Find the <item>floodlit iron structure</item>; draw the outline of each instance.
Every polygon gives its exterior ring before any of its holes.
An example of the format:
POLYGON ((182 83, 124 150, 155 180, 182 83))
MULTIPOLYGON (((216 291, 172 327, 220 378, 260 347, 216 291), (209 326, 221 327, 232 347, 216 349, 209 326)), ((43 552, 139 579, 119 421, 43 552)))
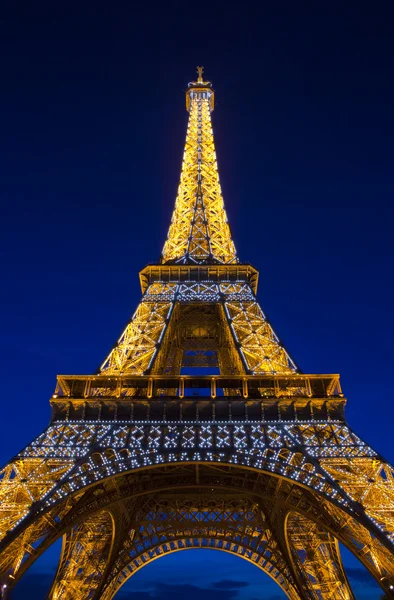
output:
POLYGON ((393 468, 347 426, 344 414, 345 401, 337 375, 310 375, 302 374, 273 330, 256 299, 258 271, 238 259, 223 205, 211 121, 215 98, 211 83, 203 79, 203 68, 198 68, 198 80, 189 84, 185 95, 189 119, 181 175, 172 221, 159 263, 141 270, 142 299, 134 315, 97 374, 85 376, 60 376, 51 400, 52 418, 47 429, 2 469, 0 483, 0 585, 8 590, 58 537, 64 536, 61 558, 49 597, 53 600, 111 599, 133 573, 157 558, 176 551, 197 548, 215 548, 246 559, 267 573, 291 599, 354 599, 341 562, 338 541, 356 555, 390 597, 394 592, 394 493, 393 468), (184 374, 194 368, 197 375, 184 374))

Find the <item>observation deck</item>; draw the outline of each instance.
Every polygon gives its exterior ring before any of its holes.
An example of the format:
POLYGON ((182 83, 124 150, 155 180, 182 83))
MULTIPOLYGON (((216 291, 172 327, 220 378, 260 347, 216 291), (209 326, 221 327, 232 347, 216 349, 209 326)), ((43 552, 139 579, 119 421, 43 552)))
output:
POLYGON ((210 264, 202 265, 180 264, 156 264, 148 265, 140 271, 139 276, 143 294, 151 283, 185 283, 189 282, 196 283, 204 282, 215 283, 219 283, 228 282, 232 283, 241 282, 248 283, 255 295, 257 291, 259 273, 256 268, 249 264, 235 263, 237 264, 210 264))
POLYGON ((139 420, 180 421, 217 420, 221 421, 244 420, 344 420, 344 407, 346 402, 340 384, 339 375, 307 375, 303 374, 283 375, 263 375, 161 376, 157 375, 147 376, 59 375, 55 392, 50 400, 52 408, 52 420, 139 420))

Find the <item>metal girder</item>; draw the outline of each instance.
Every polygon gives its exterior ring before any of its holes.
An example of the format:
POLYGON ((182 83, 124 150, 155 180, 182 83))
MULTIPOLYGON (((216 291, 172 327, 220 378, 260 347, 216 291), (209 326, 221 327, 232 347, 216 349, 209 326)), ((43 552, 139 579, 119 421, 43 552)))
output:
POLYGON ((323 598, 329 600, 354 600, 354 596, 346 577, 342 564, 339 551, 338 543, 334 536, 316 523, 295 512, 289 512, 286 521, 286 530, 289 548, 297 570, 315 599, 319 600, 323 598))
MULTIPOLYGON (((159 351, 151 370, 152 374, 159 374, 178 375, 184 366, 198 366, 209 367, 213 361, 215 366, 219 366, 221 374, 240 374, 246 372, 233 337, 227 323, 226 317, 221 303, 214 303, 197 301, 189 302, 177 301, 159 351), (193 358, 197 354, 198 359, 193 358)), ((206 285, 203 293, 209 293, 206 285)))
MULTIPOLYGON (((327 458, 322 461, 322 466, 335 480, 340 481, 342 487, 346 492, 368 515, 394 544, 394 469, 377 455, 372 457, 355 457, 351 460, 340 457, 327 458)), ((342 437, 346 437, 345 431, 342 437)))
MULTIPOLYGON (((104 362, 101 368, 101 372, 108 374, 116 374, 125 372, 138 375, 143 374, 149 367, 157 351, 157 346, 164 332, 173 304, 171 301, 157 302, 144 301, 144 297, 134 315, 119 339, 116 345, 104 362)), ((153 284, 146 292, 152 294, 153 292, 152 288, 158 288, 153 284)), ((166 286, 160 286, 162 290, 166 286)))
POLYGON ((100 511, 93 514, 80 524, 73 527, 64 537, 61 558, 54 582, 47 600, 88 600, 95 597, 96 591, 102 580, 107 564, 114 536, 112 515, 106 511, 100 511))
POLYGON ((182 494, 170 494, 148 497, 137 511, 129 532, 126 533, 123 547, 115 560, 108 576, 107 583, 102 592, 102 600, 110 600, 125 582, 140 569, 154 560, 171 553, 183 550, 202 548, 214 549, 230 553, 245 559, 259 567, 277 583, 291 600, 301 598, 293 582, 291 570, 288 565, 288 557, 282 555, 268 527, 257 503, 246 497, 214 493, 198 494, 191 492, 182 494))
POLYGON ((265 316, 257 301, 227 301, 225 305, 226 312, 241 354, 247 366, 248 372, 253 374, 270 373, 286 373, 290 374, 297 371, 297 367, 279 340, 265 316))

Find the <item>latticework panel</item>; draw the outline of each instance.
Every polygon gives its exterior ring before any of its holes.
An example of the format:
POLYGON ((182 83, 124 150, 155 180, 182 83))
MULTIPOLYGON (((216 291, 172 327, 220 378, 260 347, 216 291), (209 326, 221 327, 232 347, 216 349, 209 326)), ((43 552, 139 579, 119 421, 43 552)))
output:
POLYGON ((249 370, 252 374, 275 373, 287 373, 291 374, 297 370, 296 366, 277 337, 271 326, 266 319, 264 314, 257 301, 230 301, 225 302, 226 312, 230 321, 235 337, 240 346, 240 351, 244 358, 249 370))
POLYGON ((283 556, 274 537, 268 528, 263 514, 258 510, 258 506, 246 498, 233 498, 216 494, 207 500, 204 494, 192 499, 189 495, 177 497, 173 495, 152 500, 148 499, 134 517, 133 527, 125 536, 125 540, 108 576, 108 582, 102 593, 103 600, 111 599, 125 582, 140 569, 158 558, 177 551, 201 548, 221 550, 236 555, 249 561, 259 567, 279 585, 289 598, 295 600, 301 598, 295 588, 292 574, 287 562, 288 556, 283 556))
POLYGON ((394 471, 392 466, 382 461, 379 456, 372 457, 356 458, 350 461, 340 458, 324 459, 321 464, 333 478, 341 483, 341 486, 352 499, 364 508, 366 513, 394 544, 394 471))
MULTIPOLYGON (((381 539, 376 538, 376 532, 372 532, 368 519, 362 519, 363 523, 360 522, 360 515, 354 516, 344 514, 338 507, 333 504, 327 504, 327 510, 331 515, 335 521, 333 528, 338 538, 343 543, 354 553, 370 572, 380 585, 385 584, 386 588, 393 589, 389 587, 394 584, 394 572, 393 549, 388 544, 384 545, 381 539)), ((361 506, 361 515, 364 516, 361 506)))
MULTIPOLYGON (((60 523, 63 523, 72 507, 78 500, 78 494, 76 494, 51 511, 38 513, 35 517, 27 526, 21 521, 19 525, 21 533, 8 543, 3 544, 6 549, 0 552, 0 577, 10 577, 10 582, 14 582, 15 576, 20 577, 27 569, 37 556, 37 550, 43 542, 44 546, 57 529, 60 523)), ((33 504, 30 509, 30 515, 36 506, 33 504)), ((13 531, 17 530, 18 526, 12 530, 13 531)), ((56 539, 56 534, 52 541, 56 539)), ((46 547, 50 545, 49 541, 46 547)))
POLYGON ((126 372, 130 374, 141 375, 148 369, 157 351, 157 347, 163 334, 172 308, 175 291, 175 287, 164 284, 152 284, 148 289, 132 318, 113 349, 101 367, 101 374, 112 375, 126 372))
POLYGON ((295 512, 291 512, 288 516, 286 524, 288 542, 295 564, 306 584, 316 600, 354 600, 354 596, 347 581, 341 562, 337 540, 328 532, 316 523, 295 512))
POLYGON ((73 528, 64 538, 61 559, 55 581, 49 596, 49 600, 88 600, 94 596, 103 576, 107 564, 113 537, 113 525, 110 513, 106 511, 100 511, 73 528))
POLYGON ((60 480, 71 468, 73 461, 61 456, 46 458, 34 458, 26 456, 18 458, 4 467, 0 472, 0 540, 11 530, 18 525, 29 512, 34 503, 45 497, 53 488, 56 482, 60 480))

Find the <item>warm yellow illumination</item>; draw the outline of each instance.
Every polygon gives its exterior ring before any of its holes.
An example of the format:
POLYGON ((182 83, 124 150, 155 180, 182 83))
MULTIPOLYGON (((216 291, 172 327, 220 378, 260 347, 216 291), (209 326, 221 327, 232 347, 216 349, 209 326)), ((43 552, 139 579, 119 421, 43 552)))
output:
POLYGON ((142 300, 128 325, 96 375, 61 375, 51 399, 52 419, 46 430, 0 471, 0 590, 11 588, 47 547, 63 535, 62 553, 49 600, 112 600, 126 580, 144 566, 166 554, 192 548, 213 548, 239 556, 257 566, 274 580, 290 600, 355 600, 342 566, 338 541, 350 548, 391 598, 394 580, 394 469, 348 427, 344 415, 345 400, 337 375, 301 374, 266 318, 256 298, 258 278, 256 268, 238 261, 225 213, 219 181, 211 122, 215 94, 210 83, 203 80, 203 68, 198 66, 198 80, 189 84, 185 99, 190 113, 179 188, 171 224, 160 263, 146 266, 140 273, 142 300), (184 373, 194 367, 194 375, 184 373))

